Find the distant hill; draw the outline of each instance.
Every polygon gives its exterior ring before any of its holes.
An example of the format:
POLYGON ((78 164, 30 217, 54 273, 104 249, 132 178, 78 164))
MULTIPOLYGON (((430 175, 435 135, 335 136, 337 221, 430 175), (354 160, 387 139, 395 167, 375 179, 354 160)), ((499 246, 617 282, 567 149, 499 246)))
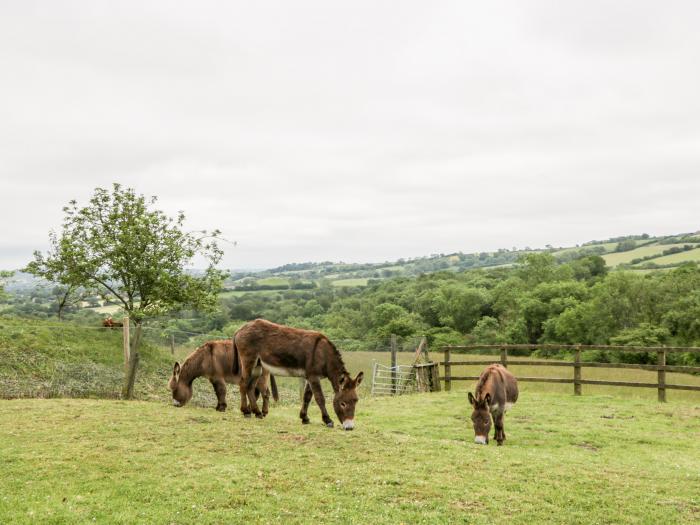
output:
POLYGON ((234 295, 253 291, 306 289, 326 285, 342 287, 366 286, 370 281, 402 276, 412 276, 439 271, 461 271, 470 269, 506 267, 516 263, 522 255, 535 252, 549 252, 563 262, 589 255, 601 255, 611 268, 639 271, 672 268, 689 261, 700 261, 700 233, 685 233, 667 236, 653 237, 646 234, 623 236, 597 241, 592 241, 572 247, 548 247, 539 249, 500 249, 494 252, 435 254, 429 256, 378 263, 311 262, 293 263, 262 271, 233 273, 227 283, 227 294, 234 295))
MULTIPOLYGON (((225 284, 224 296, 238 295, 254 291, 306 290, 324 286, 347 287, 362 287, 373 281, 402 276, 407 277, 440 271, 462 271, 471 269, 507 267, 516 263, 520 257, 528 253, 545 252, 551 253, 563 263, 587 255, 601 255, 611 268, 644 272, 674 268, 685 262, 700 261, 700 232, 653 237, 646 234, 622 236, 608 239, 590 241, 577 246, 512 249, 504 248, 491 252, 432 254, 427 256, 375 263, 313 262, 290 263, 268 270, 233 271, 225 284)), ((48 283, 17 271, 8 281, 5 287, 8 292, 18 294, 29 294, 41 287, 47 287, 48 283)), ((119 310, 118 305, 92 304, 95 313, 110 314, 119 310)))

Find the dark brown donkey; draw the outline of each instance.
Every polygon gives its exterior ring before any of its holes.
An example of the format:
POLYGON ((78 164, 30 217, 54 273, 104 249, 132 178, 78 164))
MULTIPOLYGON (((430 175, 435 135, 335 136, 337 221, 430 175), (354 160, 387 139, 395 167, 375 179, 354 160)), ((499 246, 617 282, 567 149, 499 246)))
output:
MULTIPOLYGON (((241 376, 232 373, 234 356, 232 340, 228 339, 211 341, 205 343, 194 351, 181 364, 176 362, 169 383, 169 387, 172 392, 173 404, 178 407, 184 406, 192 397, 192 382, 199 377, 206 377, 211 382, 218 400, 216 411, 225 411, 227 406, 226 399, 226 383, 239 385, 241 376)), ((278 394, 274 377, 266 371, 260 372, 255 385, 255 397, 261 393, 263 397, 263 415, 268 414, 270 391, 268 381, 271 385, 273 398, 278 401, 278 394)))
POLYGON ((495 438, 499 447, 506 438, 503 421, 505 412, 518 400, 518 391, 517 380, 506 368, 499 364, 494 364, 486 367, 479 377, 474 395, 469 391, 468 398, 470 403, 474 408, 471 416, 475 434, 475 443, 480 444, 488 444, 488 435, 490 431, 492 416, 495 427, 495 438))
MULTIPOLYGON (((262 319, 258 319, 245 324, 234 336, 234 354, 238 354, 238 359, 234 359, 234 366, 240 366, 241 411, 248 417, 251 411, 258 417, 260 416, 254 394, 254 376, 252 372, 258 363, 275 375, 302 377, 306 379, 300 418, 304 424, 310 423, 306 413, 313 394, 321 411, 323 422, 329 427, 334 427, 326 409, 324 395, 319 381, 323 378, 328 378, 334 391, 333 407, 340 422, 345 430, 352 430, 354 426, 354 413, 358 398, 356 387, 360 385, 363 377, 362 371, 353 379, 345 367, 340 353, 327 337, 316 331, 305 330, 279 325, 262 319), (246 407, 243 402, 247 394, 249 403, 246 407)), ((239 368, 234 368, 234 374, 238 374, 239 368)))

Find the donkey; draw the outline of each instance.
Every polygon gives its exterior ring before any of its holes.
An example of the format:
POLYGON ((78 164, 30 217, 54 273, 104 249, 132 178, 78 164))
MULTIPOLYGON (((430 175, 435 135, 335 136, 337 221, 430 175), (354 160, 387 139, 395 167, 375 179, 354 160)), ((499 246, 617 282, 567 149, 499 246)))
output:
POLYGON ((518 400, 518 391, 517 380, 506 368, 499 364, 493 364, 486 367, 480 375, 474 396, 470 391, 468 397, 470 404, 474 407, 471 417, 475 434, 475 444, 488 444, 492 416, 495 427, 495 433, 494 437, 499 447, 506 438, 503 421, 505 412, 518 400))
POLYGON ((254 395, 254 378, 252 371, 258 363, 275 375, 300 377, 306 379, 300 416, 302 423, 307 425, 310 421, 306 413, 313 394, 322 414, 322 419, 327 427, 332 428, 334 423, 329 416, 325 406, 325 400, 320 381, 323 378, 328 378, 334 391, 333 408, 344 430, 352 430, 354 426, 354 416, 356 404, 358 400, 357 389, 363 378, 363 371, 353 379, 347 371, 339 351, 327 337, 319 332, 294 328, 276 324, 260 318, 245 324, 234 336, 234 374, 240 374, 241 410, 247 418, 252 411, 257 417, 261 417, 254 395), (247 396, 249 402, 246 406, 243 401, 247 396))
MULTIPOLYGON (((222 412, 226 410, 226 383, 239 384, 241 375, 232 374, 234 356, 232 340, 211 340, 205 343, 194 351, 183 361, 182 365, 176 361, 169 383, 174 406, 180 407, 185 405, 192 397, 192 384, 195 379, 202 376, 206 377, 211 382, 218 400, 216 410, 222 412)), ((265 370, 259 372, 255 386, 255 397, 262 393, 263 400, 263 415, 267 415, 269 408, 270 389, 268 387, 268 378, 272 390, 272 394, 275 401, 279 400, 275 379, 265 370)))

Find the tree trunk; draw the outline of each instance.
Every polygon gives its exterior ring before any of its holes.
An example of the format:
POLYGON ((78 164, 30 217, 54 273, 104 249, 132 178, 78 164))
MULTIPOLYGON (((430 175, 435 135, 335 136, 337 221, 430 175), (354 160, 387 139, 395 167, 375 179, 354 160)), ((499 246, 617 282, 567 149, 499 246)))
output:
POLYGON ((131 350, 128 371, 123 391, 123 397, 127 399, 133 399, 136 374, 140 358, 139 349, 142 330, 142 326, 140 322, 135 322, 135 333, 131 343, 131 350))
POLYGON ((63 320, 63 311, 67 303, 70 290, 64 294, 63 298, 59 301, 58 308, 58 320, 61 321, 63 320))

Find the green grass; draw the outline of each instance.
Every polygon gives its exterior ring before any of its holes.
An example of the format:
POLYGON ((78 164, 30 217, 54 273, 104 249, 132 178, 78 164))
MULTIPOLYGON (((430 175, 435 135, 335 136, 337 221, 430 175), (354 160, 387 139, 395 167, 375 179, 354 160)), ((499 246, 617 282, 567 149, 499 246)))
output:
MULTIPOLYGON (((657 404, 655 389, 583 386, 583 397, 572 396, 573 385, 521 383, 521 398, 506 418, 507 445, 480 447, 471 443, 466 392, 474 382, 453 382, 453 391, 391 398, 369 398, 371 362, 389 363, 388 352, 346 352, 343 357, 352 374, 365 370, 354 433, 323 428, 315 403, 311 405, 312 426, 299 424, 298 379, 278 378, 282 397, 265 421, 247 420, 239 414, 237 389, 229 388, 229 410, 223 414, 214 411, 215 400, 211 387, 202 378, 195 383, 193 401, 181 410, 171 406, 166 384, 174 359, 166 348, 146 347, 137 384, 138 402, 103 399, 17 399, 0 401, 0 523, 484 523, 688 523, 700 518, 700 393, 668 391, 669 404, 657 404)), ((121 332, 74 325, 1 318, 0 323, 0 395, 112 397, 119 392, 122 377, 121 332)), ((637 381, 654 381, 654 371, 583 369, 583 378, 621 378, 637 381)), ((571 376, 570 368, 511 366, 516 375, 571 376)), ((667 381, 700 385, 700 378, 667 373, 667 381)), ((481 367, 452 367, 455 375, 479 374, 481 367)), ((400 352, 398 363, 412 363, 413 352, 400 352)), ((181 359, 193 349, 178 346, 175 358, 181 359)), ((330 410, 330 387, 324 384, 330 410)))
POLYGON ((109 315, 113 316, 118 313, 122 311, 121 306, 117 305, 108 305, 106 306, 93 307, 89 307, 83 308, 87 311, 95 312, 102 315, 109 315))
POLYGON ((266 277, 268 278, 257 279, 256 284, 260 285, 277 286, 289 286, 289 280, 285 278, 281 277, 266 277))
POLYGON ((692 250, 677 253, 653 259, 654 260, 649 261, 660 265, 673 264, 680 264, 685 262, 694 261, 700 261, 700 247, 692 250))
MULTIPOLYGON (((682 244, 653 244, 640 247, 630 251, 610 253, 602 256, 608 266, 614 267, 624 263, 628 263, 637 258, 660 254, 665 250, 675 247, 681 248, 686 244, 680 243, 682 244)), ((653 259, 649 262, 658 262, 661 258, 657 259, 653 259)))
MULTIPOLYGON (((0 397, 118 397, 123 379, 123 364, 122 331, 102 328, 94 325, 80 325, 69 322, 64 322, 9 318, 0 318, 0 397)), ((141 349, 141 363, 138 376, 137 391, 142 398, 148 399, 159 396, 160 385, 154 388, 157 382, 162 380, 163 374, 171 369, 171 357, 162 349, 144 343, 141 349)))
MULTIPOLYGON (((239 297, 244 296, 248 294, 263 295, 275 295, 280 293, 280 290, 234 290, 220 293, 219 296, 220 299, 224 298, 239 297)), ((296 292, 295 290, 284 290, 285 293, 296 292)))
POLYGON ((526 393, 506 417, 506 446, 474 446, 463 392, 359 400, 356 431, 350 433, 321 426, 317 408, 311 411, 313 425, 301 426, 295 406, 275 406, 266 421, 246 420, 233 410, 224 414, 189 406, 179 410, 164 403, 91 400, 17 400, 0 402, 0 439, 4 470, 0 482, 0 522, 7 523, 404 523, 690 523, 700 518, 700 406, 675 402, 664 405, 620 397, 526 393))

